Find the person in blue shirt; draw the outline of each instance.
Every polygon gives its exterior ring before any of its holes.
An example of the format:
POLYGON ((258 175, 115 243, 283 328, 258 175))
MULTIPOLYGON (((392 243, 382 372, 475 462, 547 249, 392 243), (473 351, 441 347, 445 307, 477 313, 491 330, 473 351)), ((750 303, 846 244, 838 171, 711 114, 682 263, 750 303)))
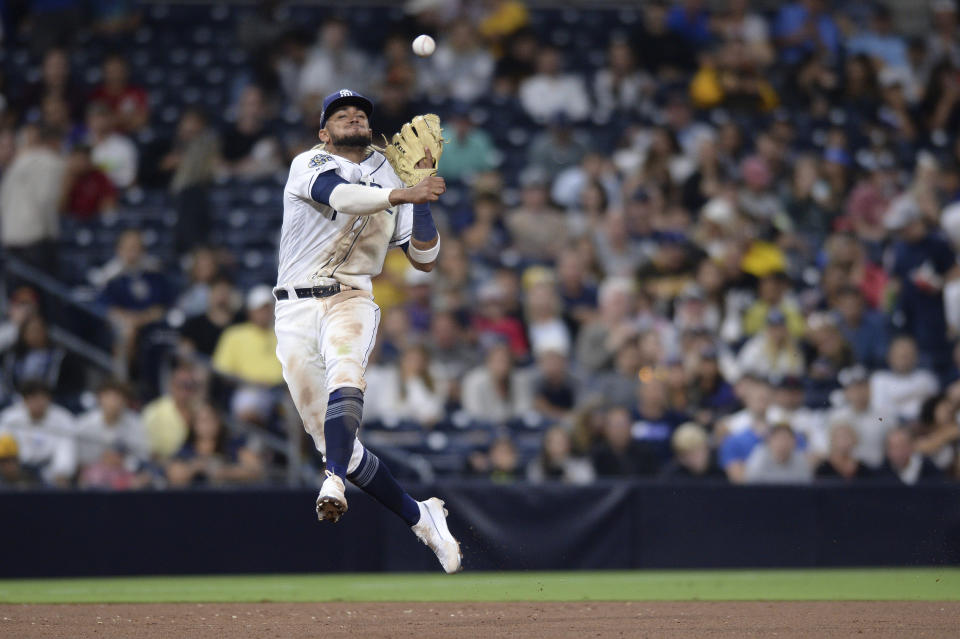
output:
POLYGON ((873 59, 881 61, 884 66, 895 68, 909 68, 907 46, 904 38, 894 32, 892 14, 889 8, 882 4, 875 6, 870 28, 855 35, 848 40, 846 46, 848 54, 852 55, 860 53, 864 53, 873 59))
POLYGON ((798 63, 807 55, 817 50, 824 50, 834 61, 840 52, 841 34, 836 23, 827 11, 823 0, 804 0, 783 5, 775 19, 773 31, 780 48, 782 62, 791 65, 798 63))
POLYGON ((886 317, 881 313, 867 308, 862 292, 856 286, 844 286, 837 293, 832 305, 839 314, 839 328, 853 350, 856 361, 871 369, 882 368, 885 364, 889 340, 886 317))
POLYGON ((893 247, 893 265, 891 273, 899 286, 899 294, 893 317, 895 328, 914 337, 924 365, 941 375, 947 372, 951 363, 951 353, 942 290, 947 275, 956 265, 956 257, 947 240, 937 231, 930 228, 918 207, 907 199, 901 199, 900 203, 895 203, 885 221, 887 227, 897 239, 893 247))

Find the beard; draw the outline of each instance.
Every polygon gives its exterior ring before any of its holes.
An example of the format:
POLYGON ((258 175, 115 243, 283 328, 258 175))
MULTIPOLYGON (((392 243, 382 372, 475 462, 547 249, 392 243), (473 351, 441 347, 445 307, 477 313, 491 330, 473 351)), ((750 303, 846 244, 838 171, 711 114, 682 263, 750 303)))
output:
POLYGON ((343 137, 338 137, 330 133, 330 139, 333 146, 340 148, 365 148, 372 143, 372 133, 368 131, 365 133, 357 133, 344 135, 343 137))

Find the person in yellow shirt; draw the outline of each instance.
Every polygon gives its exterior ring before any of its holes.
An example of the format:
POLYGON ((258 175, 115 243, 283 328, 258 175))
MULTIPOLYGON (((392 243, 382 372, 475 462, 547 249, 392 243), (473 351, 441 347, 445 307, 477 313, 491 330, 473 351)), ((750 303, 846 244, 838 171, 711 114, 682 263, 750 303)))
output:
POLYGON ((190 364, 182 364, 171 372, 167 393, 147 404, 143 409, 142 418, 147 434, 151 456, 159 460, 166 460, 180 450, 187 437, 194 406, 201 394, 201 386, 190 364))
POLYGON ((789 278, 784 271, 775 271, 760 278, 758 285, 758 298, 745 312, 743 320, 743 330, 745 335, 750 336, 757 334, 767 325, 769 312, 775 308, 783 314, 788 332, 792 338, 799 338, 804 335, 806 328, 805 321, 801 310, 796 302, 787 295, 789 284, 789 278))
POLYGON ((269 417, 274 405, 274 395, 271 389, 283 383, 282 368, 276 356, 277 340, 273 327, 274 301, 272 290, 269 286, 261 285, 250 290, 247 296, 246 305, 248 321, 227 328, 220 337, 213 355, 212 365, 215 372, 227 377, 239 385, 231 397, 231 411, 237 419, 261 424, 269 417))

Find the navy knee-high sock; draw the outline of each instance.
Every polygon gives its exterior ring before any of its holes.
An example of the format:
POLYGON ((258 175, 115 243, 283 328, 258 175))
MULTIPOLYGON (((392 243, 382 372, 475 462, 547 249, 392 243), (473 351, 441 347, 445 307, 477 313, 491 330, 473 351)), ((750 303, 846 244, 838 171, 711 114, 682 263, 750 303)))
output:
POLYGON ((362 460, 356 470, 348 476, 349 480, 399 516, 410 526, 416 524, 420 518, 420 511, 417 502, 408 494, 404 490, 393 476, 388 467, 371 451, 365 450, 362 460))
POLYGON ((362 416, 363 394, 358 388, 344 387, 333 390, 329 396, 324 426, 324 430, 326 466, 328 470, 341 478, 345 478, 362 416))

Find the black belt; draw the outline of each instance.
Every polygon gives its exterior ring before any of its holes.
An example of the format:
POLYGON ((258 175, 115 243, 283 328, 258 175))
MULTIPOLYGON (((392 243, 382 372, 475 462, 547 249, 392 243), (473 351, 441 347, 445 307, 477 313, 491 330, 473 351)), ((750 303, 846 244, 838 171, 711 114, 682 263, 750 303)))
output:
MULTIPOLYGON (((321 298, 330 296, 341 292, 341 285, 338 283, 324 286, 317 286, 306 288, 297 288, 293 290, 298 298, 321 298)), ((275 296, 277 300, 285 300, 289 299, 289 294, 286 288, 279 288, 274 291, 275 296)))

